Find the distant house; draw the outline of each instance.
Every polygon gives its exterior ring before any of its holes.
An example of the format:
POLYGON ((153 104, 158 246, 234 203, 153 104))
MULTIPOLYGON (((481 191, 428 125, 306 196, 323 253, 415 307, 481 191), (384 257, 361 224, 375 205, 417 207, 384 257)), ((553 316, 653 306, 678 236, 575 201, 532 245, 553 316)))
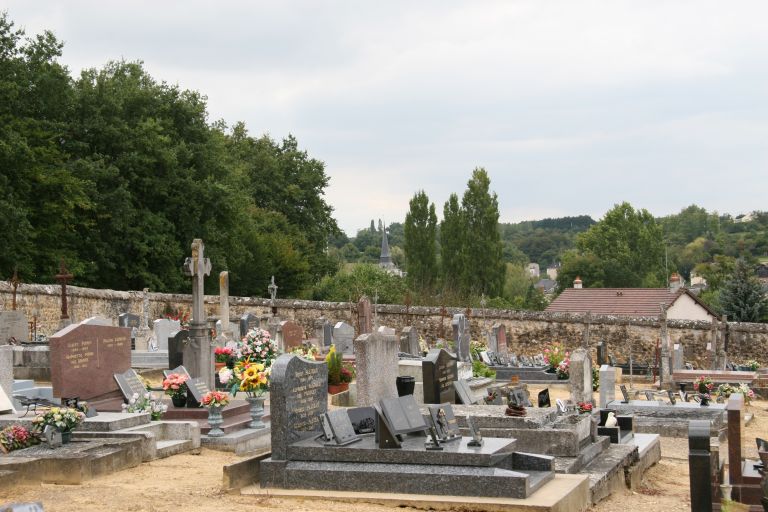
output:
POLYGON ((661 313, 660 305, 664 305, 667 311, 667 318, 671 320, 712 321, 717 319, 718 315, 689 290, 679 285, 679 275, 676 283, 673 276, 670 288, 567 288, 546 308, 546 312, 567 313, 590 313, 597 315, 643 317, 658 317, 661 313))
POLYGON ((530 277, 534 277, 538 278, 540 275, 540 266, 536 263, 529 263, 526 268, 528 273, 530 277))
POLYGON ((546 273, 551 280, 556 280, 558 276, 559 270, 562 264, 558 263, 554 263, 556 264, 549 265, 546 270, 546 273))
POLYGON ((557 284, 555 280, 543 278, 541 279, 533 286, 537 289, 541 290, 543 294, 547 295, 551 295, 556 290, 557 284))

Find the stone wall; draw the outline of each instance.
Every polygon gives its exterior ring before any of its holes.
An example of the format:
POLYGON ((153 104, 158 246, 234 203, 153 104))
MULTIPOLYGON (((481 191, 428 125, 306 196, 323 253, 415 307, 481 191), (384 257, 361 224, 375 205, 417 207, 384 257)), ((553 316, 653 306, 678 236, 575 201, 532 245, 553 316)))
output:
MULTIPOLYGON (((563 342, 569 350, 576 348, 581 341, 585 325, 584 315, 487 309, 466 310, 461 308, 412 307, 396 305, 377 305, 375 314, 379 324, 395 328, 398 332, 411 324, 430 342, 437 338, 451 337, 451 317, 457 313, 464 313, 469 318, 473 340, 479 340, 482 332, 498 322, 506 325, 509 351, 533 356, 552 342, 563 342)), ((116 325, 118 314, 129 312, 153 320, 161 317, 167 309, 191 310, 191 295, 157 293, 145 291, 119 291, 92 289, 70 286, 68 290, 70 317, 73 322, 97 315, 111 319, 116 325)), ((593 316, 591 322, 591 342, 605 341, 610 354, 625 362, 631 351, 638 362, 652 361, 660 332, 659 319, 645 317, 635 318, 607 316, 593 316)), ((307 337, 314 337, 314 320, 323 315, 332 323, 344 321, 356 327, 358 316, 356 304, 282 299, 275 301, 281 319, 291 319, 301 324, 307 337)), ((38 333, 51 335, 58 329, 60 313, 60 287, 56 285, 21 284, 17 293, 18 309, 23 310, 29 320, 37 316, 38 333)), ((728 332, 728 354, 730 359, 737 362, 754 359, 768 365, 768 324, 729 323, 720 330, 728 332)), ((685 359, 707 367, 712 363, 705 347, 712 339, 714 332, 710 323, 669 320, 668 328, 672 343, 682 342, 685 348, 685 359)), ((238 297, 230 297, 230 314, 233 319, 247 311, 261 317, 271 314, 269 299, 238 297)), ((0 282, 0 309, 11 309, 11 291, 7 282, 0 282)), ((207 315, 215 316, 218 310, 219 296, 205 296, 205 306, 207 315)))

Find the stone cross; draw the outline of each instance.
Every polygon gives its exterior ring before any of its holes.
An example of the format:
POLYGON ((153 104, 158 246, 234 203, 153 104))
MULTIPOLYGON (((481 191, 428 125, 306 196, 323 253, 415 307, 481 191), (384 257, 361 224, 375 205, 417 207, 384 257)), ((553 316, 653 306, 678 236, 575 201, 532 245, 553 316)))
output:
POLYGON ((67 296, 66 287, 68 282, 72 280, 74 276, 67 270, 63 259, 61 258, 59 272, 55 277, 56 281, 61 285, 61 320, 65 321, 69 319, 67 301, 67 296))
POLYGON ((16 297, 17 295, 17 288, 21 282, 18 276, 17 270, 14 270, 14 273, 11 279, 8 281, 10 286, 12 287, 12 310, 16 311, 17 307, 16 297))
POLYGON ((273 316, 277 314, 275 303, 277 292, 278 287, 275 283, 274 275, 272 275, 270 284, 268 287, 269 295, 270 293, 271 307, 273 316))
POLYGON ((204 277, 210 274, 212 268, 210 259, 204 257, 204 245, 202 239, 194 239, 191 245, 192 256, 185 259, 183 268, 185 275, 192 278, 193 288, 193 302, 192 319, 190 325, 190 342, 185 346, 183 358, 184 364, 190 374, 194 378, 202 378, 211 390, 214 386, 212 346, 209 339, 204 308, 204 277))
POLYGON ((221 271, 219 278, 219 297, 220 295, 219 317, 222 327, 222 335, 229 339, 232 339, 232 331, 230 325, 229 289, 229 280, 228 271, 221 271))
POLYGON ((582 340, 581 347, 588 350, 589 344, 590 333, 592 318, 591 311, 588 311, 585 316, 585 328, 582 340))
POLYGON ((660 383, 663 386, 668 384, 671 379, 670 354, 669 337, 667 327, 667 315, 666 306, 662 303, 659 305, 660 309, 660 317, 659 317, 661 329, 660 356, 660 371, 659 375, 660 383))

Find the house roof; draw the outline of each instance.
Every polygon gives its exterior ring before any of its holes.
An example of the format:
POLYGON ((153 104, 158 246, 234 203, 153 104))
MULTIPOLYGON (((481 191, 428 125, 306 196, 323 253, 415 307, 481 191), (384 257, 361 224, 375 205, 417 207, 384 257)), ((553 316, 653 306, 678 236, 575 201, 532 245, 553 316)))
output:
POLYGON ((567 288, 546 308, 546 312, 571 313, 590 313, 599 315, 659 317, 661 313, 659 305, 664 304, 667 309, 682 295, 686 294, 713 316, 718 315, 685 287, 674 291, 667 288, 585 288, 579 289, 567 288))

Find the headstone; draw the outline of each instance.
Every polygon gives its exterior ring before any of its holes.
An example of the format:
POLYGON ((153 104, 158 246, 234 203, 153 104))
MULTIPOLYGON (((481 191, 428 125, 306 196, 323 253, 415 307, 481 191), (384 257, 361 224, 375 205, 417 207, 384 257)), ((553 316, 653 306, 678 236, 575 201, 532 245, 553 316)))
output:
POLYGON ((334 343, 333 334, 333 324, 327 321, 322 325, 322 334, 321 338, 324 347, 330 347, 334 343))
POLYGON ((672 358, 672 371, 683 369, 685 362, 683 345, 679 343, 673 345, 672 358))
POLYGON ((7 396, 13 396, 13 387, 14 381, 13 368, 14 350, 12 346, 8 345, 0 345, 0 389, 4 390, 4 391, 7 396))
POLYGON ((135 393, 141 396, 146 392, 146 388, 136 372, 131 367, 128 370, 122 373, 118 373, 114 374, 114 378, 118 385, 125 399, 130 400, 135 393))
POLYGON ((622 394, 622 399, 623 397, 622 403, 629 403, 630 399, 625 385, 623 384, 621 385, 620 386, 620 390, 622 394))
POLYGON ((243 337, 251 330, 259 327, 260 323, 259 321, 259 317, 249 312, 247 312, 241 316, 239 321, 240 329, 240 336, 243 337))
POLYGON ((230 318, 229 295, 229 276, 228 271, 221 271, 219 278, 219 320, 221 321, 222 329, 220 333, 227 339, 232 339, 233 335, 230 328, 230 318))
POLYGON ((333 327, 333 343, 335 346, 338 353, 351 355, 355 349, 354 346, 354 328, 345 322, 337 322, 333 327))
POLYGON ((466 381, 462 379, 459 379, 453 382, 457 398, 462 404, 467 405, 472 405, 477 404, 478 401, 473 398, 471 389, 466 381))
POLYGON ((354 429, 355 433, 360 434, 373 433, 375 429, 376 413, 374 407, 356 407, 345 409, 348 415, 354 429))
POLYGON ((580 347, 573 351, 571 357, 570 370, 571 400, 576 403, 584 402, 589 403, 593 402, 591 361, 588 351, 584 347, 580 347))
POLYGON ((596 345, 597 351, 597 365, 601 367, 607 363, 607 348, 605 342, 601 341, 596 345))
MULTIPOLYGON (((546 408, 551 407, 551 400, 548 388, 546 388, 538 393, 538 408, 546 408)), ((516 405, 522 406, 525 404, 519 403, 516 399, 516 405)))
POLYGON ((713 503, 712 482, 717 481, 717 464, 713 465, 713 455, 710 448, 710 422, 706 420, 690 420, 688 434, 689 444, 689 474, 691 505, 691 511, 699 511, 712 510, 713 503))
POLYGON ((9 343, 10 338, 14 338, 18 342, 24 342, 29 341, 29 337, 28 324, 23 312, 18 311, 0 311, 0 345, 5 345, 9 343))
POLYGON ((395 336, 385 336, 378 333, 369 333, 358 336, 354 341, 354 347, 356 370, 357 392, 357 406, 371 406, 381 400, 398 396, 396 385, 396 379, 398 375, 398 363, 397 352, 398 344, 395 336))
POLYGON ((487 351, 481 351, 480 354, 481 361, 485 364, 489 366, 493 364, 487 351))
POLYGON ((496 349, 493 351, 501 354, 506 355, 508 352, 506 329, 505 324, 497 323, 493 325, 492 329, 496 343, 496 349))
POLYGON ((660 318, 660 346, 659 377, 659 381, 662 386, 665 386, 669 384, 671 380, 671 347, 667 324, 667 314, 666 307, 662 304, 660 304, 661 313, 660 318))
POLYGON ((452 321, 453 333, 453 337, 457 351, 459 361, 464 362, 471 362, 470 349, 470 340, 469 325, 465 315, 463 314, 455 314, 452 321))
POLYGON ((455 393, 453 384, 458 378, 457 358, 443 349, 431 349, 422 362, 422 376, 424 395, 424 404, 430 404, 455 403, 455 393))
POLYGON ((454 414, 453 409, 449 403, 435 405, 429 405, 430 416, 437 435, 441 441, 446 441, 460 438, 461 434, 457 419, 454 414))
POLYGON ((419 345, 419 337, 417 329, 412 326, 408 326, 403 329, 400 338, 400 352, 401 352, 413 355, 419 355, 421 351, 419 345))
POLYGON ((615 378, 616 372, 614 367, 604 364, 600 366, 599 375, 599 383, 600 402, 599 404, 600 408, 606 408, 608 403, 615 400, 615 378))
POLYGON ((130 340, 130 329, 120 327, 78 324, 71 324, 49 338, 52 388, 54 397, 70 397, 77 396, 86 401, 119 390, 113 377, 114 373, 122 373, 131 367, 130 340))
POLYGON ((167 367, 171 368, 183 365, 183 357, 184 347, 189 339, 189 330, 180 330, 171 332, 168 341, 168 356, 169 362, 167 367))
POLYGON ((375 330, 380 334, 381 334, 385 336, 395 336, 396 332, 394 328, 392 328, 384 326, 380 326, 375 330))
POLYGON ((364 334, 372 332, 373 328, 373 320, 372 309, 370 299, 364 295, 359 299, 357 307, 358 315, 358 322, 357 329, 359 334, 364 334))
POLYGON ((131 329, 131 348, 134 349, 136 348, 136 339, 139 329, 141 325, 141 318, 137 315, 129 313, 121 313, 118 318, 118 325, 121 327, 126 327, 131 329))
POLYGON ((10 400, 9 396, 1 386, 0 388, 0 415, 5 414, 12 414, 16 413, 16 411, 11 400, 10 400))
POLYGON ((322 432, 320 416, 326 412, 328 404, 327 391, 328 368, 326 363, 310 361, 291 354, 283 354, 276 359, 271 367, 270 390, 271 442, 272 460, 287 461, 287 448, 289 444, 310 437, 314 437, 322 432))
POLYGON ((171 332, 179 331, 181 327, 180 321, 167 319, 158 319, 153 322, 154 336, 159 350, 168 350, 168 339, 170 336, 171 332))
POLYGON ((287 352, 296 347, 301 346, 304 338, 304 331, 300 324, 289 320, 281 322, 279 332, 280 332, 279 341, 282 350, 287 352))

